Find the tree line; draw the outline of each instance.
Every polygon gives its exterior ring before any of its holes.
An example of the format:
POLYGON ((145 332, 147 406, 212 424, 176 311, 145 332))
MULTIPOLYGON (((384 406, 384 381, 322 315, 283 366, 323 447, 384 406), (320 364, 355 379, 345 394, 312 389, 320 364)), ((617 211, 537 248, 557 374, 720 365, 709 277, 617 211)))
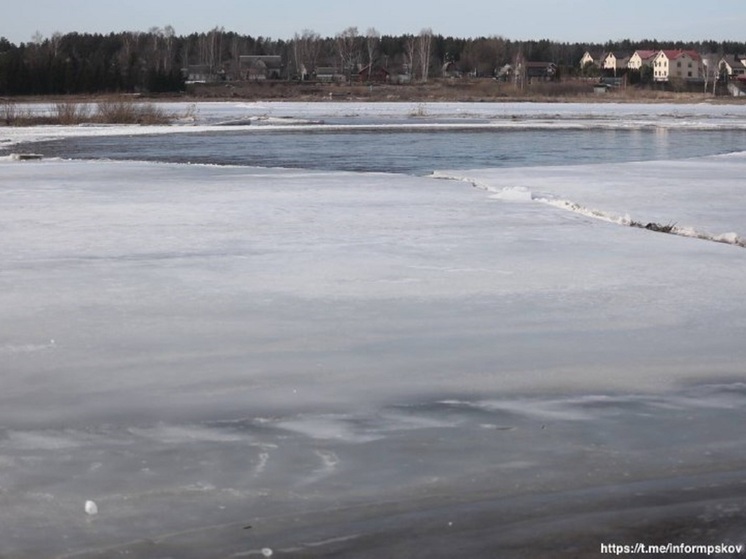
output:
POLYGON ((469 38, 460 38, 435 34, 427 29, 417 34, 395 36, 381 35, 373 28, 361 33, 353 26, 332 37, 325 37, 306 29, 287 40, 241 35, 218 27, 206 32, 179 36, 170 25, 141 32, 126 32, 103 34, 57 33, 47 38, 37 36, 27 43, 14 44, 0 37, 0 95, 73 94, 112 92, 167 92, 184 90, 186 76, 184 69, 198 64, 228 79, 241 79, 239 57, 243 55, 280 55, 283 61, 282 79, 306 79, 321 65, 341 69, 367 67, 371 73, 375 65, 406 73, 415 81, 426 81, 447 64, 463 75, 490 76, 503 65, 512 63, 520 53, 526 61, 548 61, 556 63, 564 77, 579 74, 579 61, 585 51, 624 51, 630 53, 640 49, 684 49, 725 54, 746 53, 746 42, 670 42, 654 40, 608 42, 604 44, 559 42, 548 40, 514 41, 500 36, 469 38))

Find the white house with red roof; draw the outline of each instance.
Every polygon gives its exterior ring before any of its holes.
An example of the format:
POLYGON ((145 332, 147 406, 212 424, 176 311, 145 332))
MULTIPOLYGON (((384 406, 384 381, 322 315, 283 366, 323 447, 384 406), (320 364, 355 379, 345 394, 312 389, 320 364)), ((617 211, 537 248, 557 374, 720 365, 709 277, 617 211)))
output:
POLYGON ((659 51, 653 50, 636 50, 631 56, 626 66, 630 69, 639 70, 644 66, 652 66, 653 61, 659 51))
POLYGON ((687 80, 702 79, 704 75, 704 70, 701 57, 696 51, 674 50, 660 50, 652 61, 653 77, 655 81, 668 81, 671 79, 680 79, 687 80))

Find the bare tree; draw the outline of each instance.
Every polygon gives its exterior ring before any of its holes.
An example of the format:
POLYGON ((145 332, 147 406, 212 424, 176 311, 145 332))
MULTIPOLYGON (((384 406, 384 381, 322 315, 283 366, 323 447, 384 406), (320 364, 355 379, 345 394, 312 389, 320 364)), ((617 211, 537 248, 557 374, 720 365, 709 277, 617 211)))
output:
POLYGON ((165 71, 169 72, 173 69, 174 51, 174 39, 176 35, 175 30, 171 25, 167 25, 162 30, 164 46, 163 59, 163 64, 165 71))
POLYGON ((301 34, 295 33, 292 42, 292 53, 297 74, 303 79, 315 70, 321 47, 321 40, 320 35, 309 29, 304 29, 301 34))
POLYGON ((158 27, 155 26, 148 29, 147 35, 152 41, 150 57, 152 60, 151 64, 155 71, 161 71, 161 57, 160 55, 161 51, 160 46, 162 35, 162 30, 158 27))
POLYGON ((53 58, 57 58, 60 54, 60 49, 63 35, 59 32, 54 32, 50 39, 50 45, 52 49, 53 58))
POLYGON ((201 34, 198 40, 199 64, 206 65, 209 69, 210 74, 216 72, 222 64, 221 51, 221 39, 225 29, 216 27, 206 34, 201 34))
POLYGON ((240 73, 240 38, 238 34, 234 34, 231 39, 232 76, 231 79, 236 80, 241 79, 240 73))
POLYGON ((472 73, 476 76, 484 76, 493 74, 498 64, 498 53, 499 43, 495 37, 486 39, 477 39, 470 42, 466 45, 461 54, 460 66, 463 71, 472 73))
POLYGON ((380 35, 376 29, 371 27, 366 32, 366 45, 368 57, 368 80, 370 81, 375 60, 377 56, 377 53, 380 41, 380 35))
POLYGON ((296 73, 302 81, 305 78, 306 70, 304 63, 305 54, 304 43, 301 36, 296 32, 293 37, 291 44, 292 55, 296 73))
POLYGON ((417 39, 416 46, 419 64, 420 64, 420 79, 424 82, 428 82, 432 37, 433 33, 431 28, 422 29, 417 39))
POLYGON ((708 85, 711 80, 712 86, 712 95, 716 96, 717 84, 721 75, 721 70, 724 53, 721 47, 718 52, 714 52, 702 56, 703 73, 704 83, 704 93, 707 93, 708 85))
POLYGON ((141 70, 138 60, 138 53, 141 36, 140 32, 125 32, 122 36, 122 48, 119 55, 120 64, 124 71, 125 80, 131 85, 136 81, 141 70))
POLYGON ((305 62, 308 71, 312 73, 316 71, 317 66, 323 43, 320 35, 314 31, 309 29, 304 29, 302 33, 302 40, 304 41, 306 56, 305 62))
POLYGON ((416 38, 410 35, 406 38, 405 45, 405 53, 407 69, 407 73, 410 81, 414 81, 415 77, 415 67, 416 45, 416 38))
POLYGON ((350 83, 352 80, 352 73, 359 60, 360 53, 359 50, 359 35, 357 27, 349 27, 336 36, 336 45, 337 53, 340 59, 341 68, 346 74, 350 83))

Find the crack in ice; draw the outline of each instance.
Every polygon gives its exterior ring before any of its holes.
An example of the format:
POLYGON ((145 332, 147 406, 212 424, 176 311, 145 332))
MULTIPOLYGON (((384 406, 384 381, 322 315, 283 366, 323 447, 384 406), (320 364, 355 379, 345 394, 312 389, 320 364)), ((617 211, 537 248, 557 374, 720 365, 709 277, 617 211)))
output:
POLYGON ((718 234, 713 234, 690 227, 679 226, 675 224, 663 225, 653 222, 646 223, 632 219, 629 215, 622 216, 602 210, 587 207, 569 200, 547 196, 538 196, 525 187, 507 187, 497 188, 472 178, 450 175, 436 171, 431 176, 438 179, 455 180, 470 183, 473 187, 492 193, 491 198, 508 201, 521 202, 536 202, 595 219, 624 226, 645 229, 650 231, 703 240, 746 248, 746 239, 741 237, 736 232, 729 232, 718 234))

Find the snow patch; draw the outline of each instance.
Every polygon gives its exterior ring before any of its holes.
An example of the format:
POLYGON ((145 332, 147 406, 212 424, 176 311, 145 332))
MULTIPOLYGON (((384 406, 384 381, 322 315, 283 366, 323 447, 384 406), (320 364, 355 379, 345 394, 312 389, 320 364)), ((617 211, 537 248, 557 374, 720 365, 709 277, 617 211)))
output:
POLYGON ((523 202, 529 202, 535 199, 535 198, 531 191, 524 187, 509 187, 503 189, 495 194, 491 195, 490 198, 508 201, 523 202))
POLYGON ((158 425, 154 427, 142 428, 131 428, 128 430, 131 434, 166 444, 178 444, 208 442, 238 442, 245 441, 247 437, 241 434, 224 432, 200 426, 178 426, 158 425))
POLYGON ((86 514, 90 516, 97 515, 98 513, 98 508, 97 504, 93 501, 88 499, 85 503, 84 508, 86 514))

